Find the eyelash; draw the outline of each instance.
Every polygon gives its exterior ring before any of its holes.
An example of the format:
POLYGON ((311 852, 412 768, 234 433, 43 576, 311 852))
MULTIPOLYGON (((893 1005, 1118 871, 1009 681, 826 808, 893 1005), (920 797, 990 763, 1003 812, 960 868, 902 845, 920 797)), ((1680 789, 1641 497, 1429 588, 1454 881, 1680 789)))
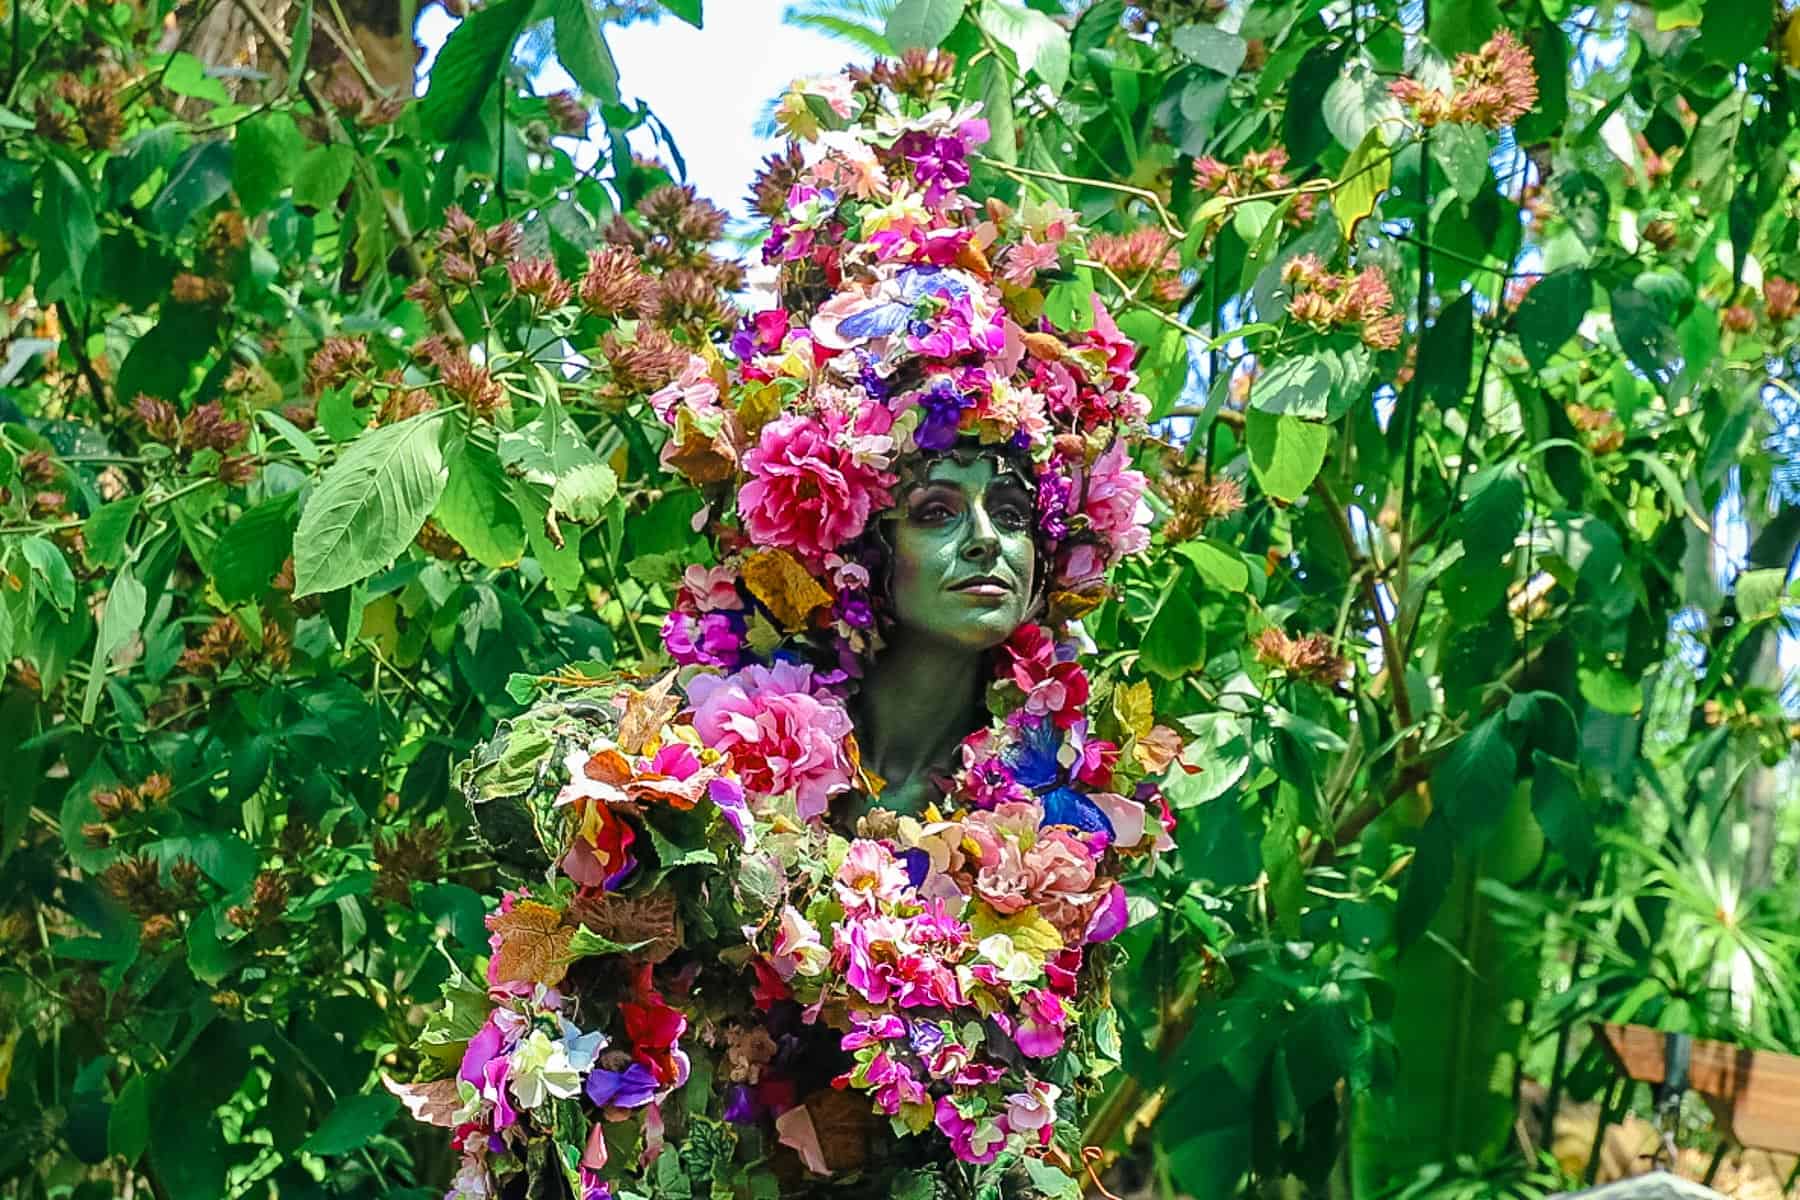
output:
MULTIPOLYGON (((999 508, 995 513, 997 522, 1010 528, 1023 529, 1029 526, 1031 515, 1023 506, 1009 503, 999 508)), ((928 523, 950 518, 955 515, 948 505, 936 500, 922 505, 913 512, 913 520, 928 523)))

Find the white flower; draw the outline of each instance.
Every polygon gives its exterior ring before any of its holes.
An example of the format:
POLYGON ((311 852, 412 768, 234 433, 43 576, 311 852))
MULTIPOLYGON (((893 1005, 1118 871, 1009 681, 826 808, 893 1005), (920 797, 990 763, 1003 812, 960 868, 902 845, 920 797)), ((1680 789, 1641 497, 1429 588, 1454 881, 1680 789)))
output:
POLYGON ((573 1098, 579 1092, 582 1081, 580 1072, 573 1066, 563 1043, 551 1039, 543 1030, 533 1030, 513 1051, 510 1058, 511 1085, 518 1108, 530 1110, 539 1107, 549 1096, 561 1099, 573 1098))
POLYGON ((1003 933, 994 933, 978 942, 979 953, 998 968, 1003 979, 1015 984, 1029 983, 1040 975, 1042 968, 1038 960, 1025 951, 1016 947, 1011 937, 1003 933))
POLYGON ((489 1185, 488 1172, 481 1161, 471 1156, 465 1156, 460 1169, 443 1200, 488 1200, 493 1195, 489 1185))

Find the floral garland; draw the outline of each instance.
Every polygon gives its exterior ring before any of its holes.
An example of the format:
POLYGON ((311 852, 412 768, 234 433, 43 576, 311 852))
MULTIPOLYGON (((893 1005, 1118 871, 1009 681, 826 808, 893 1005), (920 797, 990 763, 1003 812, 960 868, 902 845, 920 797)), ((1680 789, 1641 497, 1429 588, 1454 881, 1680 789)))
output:
POLYGON ((1172 821, 1156 781, 1178 758, 1177 736, 1153 722, 1148 685, 1090 679, 1064 626, 1103 598, 1108 567, 1148 543, 1142 475, 1127 465, 1127 440, 1147 411, 1130 368, 1135 352, 1096 299, 1077 330, 1047 320, 1040 280, 1058 274, 1078 230, 1072 214, 1038 203, 1016 211, 966 198, 970 156, 988 134, 977 110, 919 109, 868 76, 797 85, 779 111, 797 146, 771 162, 763 186, 777 303, 744 319, 725 355, 703 345, 650 405, 670 430, 661 458, 704 490, 719 564, 687 569, 662 635, 681 672, 646 690, 619 686, 603 700, 557 696, 515 721, 466 769, 465 788, 480 821, 516 808, 550 868, 545 882, 507 893, 493 916, 485 987, 456 976, 420 1045, 442 1077, 390 1086, 420 1118, 449 1127, 465 1159, 451 1197, 489 1197, 521 1174, 560 1173, 581 1200, 651 1194, 769 1195, 817 1176, 884 1177, 954 1161, 970 1172, 1023 1171, 1037 1191, 1069 1193, 1080 1149, 1075 1116, 1117 1043, 1105 985, 1106 945, 1128 923, 1123 874, 1169 843, 1172 821), (1049 612, 995 651, 988 726, 967 737, 940 800, 915 817, 876 810, 850 830, 833 825, 834 800, 881 787, 859 761, 847 700, 883 629, 871 521, 894 503, 903 460, 973 442, 1031 461, 1037 480, 1038 538, 1047 555, 1049 612), (871 1116, 892 1128, 893 1154, 876 1159, 871 1116))

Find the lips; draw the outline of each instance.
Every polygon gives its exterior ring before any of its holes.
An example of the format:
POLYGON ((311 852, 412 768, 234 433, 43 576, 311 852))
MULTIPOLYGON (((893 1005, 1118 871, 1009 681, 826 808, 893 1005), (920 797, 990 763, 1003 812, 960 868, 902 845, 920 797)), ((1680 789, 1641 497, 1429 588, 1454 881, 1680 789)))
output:
POLYGON ((980 575, 951 585, 949 590, 973 596, 999 598, 1008 596, 1014 591, 1011 583, 997 575, 980 575))

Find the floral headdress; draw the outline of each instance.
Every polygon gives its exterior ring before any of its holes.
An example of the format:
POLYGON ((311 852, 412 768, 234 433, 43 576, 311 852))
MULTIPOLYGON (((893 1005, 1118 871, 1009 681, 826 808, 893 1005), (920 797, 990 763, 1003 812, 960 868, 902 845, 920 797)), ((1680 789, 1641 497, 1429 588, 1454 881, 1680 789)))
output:
POLYGON ((1136 352, 1096 297, 1074 327, 1058 328, 1044 313, 1044 284, 1058 275, 1079 231, 1073 214, 1046 203, 980 205, 964 193, 972 157, 989 136, 978 107, 901 116, 885 108, 881 91, 839 79, 796 86, 777 114, 797 140, 797 152, 774 162, 786 185, 762 248, 765 265, 775 269, 770 304, 744 318, 725 354, 696 352, 679 379, 650 398, 671 433, 662 461, 710 492, 713 530, 727 554, 724 567, 690 572, 663 635, 677 662, 732 667, 766 654, 780 636, 808 632, 836 639, 846 669, 874 650, 878 639, 865 536, 877 514, 895 504, 900 462, 970 443, 1022 458, 1036 477, 1039 542, 1047 552, 1051 619, 1081 615, 1101 599, 1106 569, 1149 543, 1143 476, 1127 465, 1127 436, 1141 428, 1148 409, 1131 368, 1136 352))
POLYGON ((457 976, 421 1044, 444 1077, 390 1086, 419 1117, 451 1127, 465 1160, 452 1197, 493 1196, 500 1182, 553 1170, 581 1200, 641 1193, 762 1195, 793 1188, 803 1172, 918 1194, 904 1171, 1020 1172, 1035 1190, 1069 1193, 1079 1152, 1078 1102, 1111 1063, 1105 945, 1128 923, 1123 874, 1169 843, 1171 819, 1156 782, 1180 750, 1175 734, 1153 723, 1148 684, 1090 679, 1063 625, 1101 600, 1106 569, 1148 542, 1142 476, 1127 464, 1128 437, 1146 415, 1131 367, 1135 351, 1096 300, 1075 329, 1048 320, 1040 284, 1057 275, 1077 229, 1072 215, 1045 204, 979 205, 962 192, 988 128, 975 109, 909 107, 873 75, 796 86, 778 113, 796 142, 759 183, 773 299, 744 319, 727 348, 703 347, 650 404, 670 431, 661 458, 703 490, 719 564, 688 569, 663 636, 681 671, 647 690, 549 699, 510 724, 463 771, 465 795, 500 856, 543 870, 544 881, 506 894, 493 916, 485 987, 457 976), (880 640, 871 531, 918 456, 990 448, 1033 476, 1050 616, 1022 627, 994 654, 990 725, 967 737, 940 800, 916 817, 875 810, 849 832, 830 821, 834 797, 880 789, 860 764, 845 692, 880 640))

